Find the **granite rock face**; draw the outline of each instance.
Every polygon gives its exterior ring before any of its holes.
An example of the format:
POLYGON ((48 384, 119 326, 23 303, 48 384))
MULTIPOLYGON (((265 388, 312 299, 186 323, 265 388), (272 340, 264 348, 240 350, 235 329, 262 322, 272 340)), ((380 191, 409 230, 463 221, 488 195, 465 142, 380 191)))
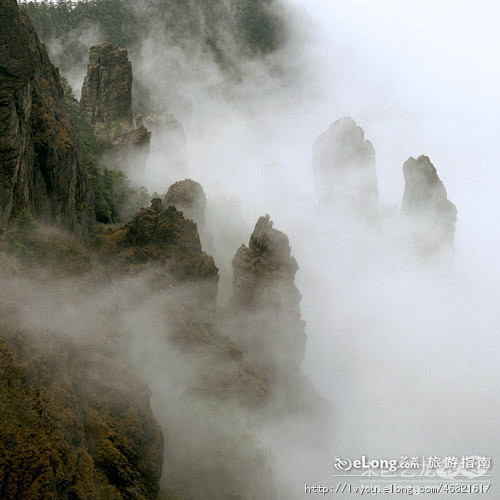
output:
POLYGON ((185 180, 174 183, 169 189, 164 199, 165 206, 173 206, 183 213, 185 217, 190 219, 199 224, 204 224, 205 220, 205 212, 207 204, 207 199, 201 184, 190 179, 185 180))
POLYGON ((349 213, 368 218, 372 217, 377 213, 378 190, 375 166, 375 152, 371 143, 365 139, 363 131, 350 116, 335 121, 328 130, 317 138, 314 144, 314 153, 313 166, 319 200, 326 207, 333 207, 345 213, 349 213))
POLYGON ((286 377, 289 373, 298 372, 305 353, 306 335, 304 331, 305 323, 301 318, 300 305, 301 296, 293 281, 298 267, 296 260, 292 257, 288 238, 285 234, 273 228, 269 215, 259 218, 249 242, 249 246, 242 245, 238 250, 233 260, 233 288, 232 305, 236 315, 242 318, 245 326, 235 331, 236 339, 252 363, 262 369, 272 382, 286 377))
POLYGON ((440 249, 453 246, 457 214, 457 210, 454 204, 448 200, 446 190, 437 173, 436 169, 427 156, 421 155, 416 159, 411 157, 404 163, 403 170, 405 185, 402 207, 403 214, 411 218, 412 228, 417 245, 425 253, 432 253, 440 249))
POLYGON ((258 220, 248 246, 242 245, 238 250, 233 260, 233 294, 224 327, 229 335, 242 349, 248 362, 263 372, 268 380, 274 404, 287 417, 294 415, 308 420, 311 425, 295 429, 296 435, 319 446, 324 439, 324 435, 319 437, 317 430, 323 427, 330 417, 329 404, 319 396, 309 380, 302 371, 301 364, 305 356, 306 342, 305 323, 301 318, 300 304, 301 296, 294 282, 298 266, 291 252, 288 237, 282 232, 274 229, 270 217, 266 215, 258 220))
POLYGON ((132 68, 126 50, 106 42, 90 48, 88 69, 83 84, 80 105, 93 125, 97 141, 108 150, 107 160, 113 167, 122 168, 124 161, 129 160, 134 163, 134 168, 138 170, 144 169, 150 150, 151 132, 145 128, 141 114, 136 118, 134 127, 132 111, 132 68))
POLYGON ((19 7, 14 0, 3 0, 0 4, 0 147, 0 236, 4 233, 12 217, 25 208, 38 218, 56 224, 85 236, 95 223, 93 190, 82 162, 80 148, 74 128, 66 112, 63 91, 58 70, 51 64, 44 45, 40 42, 24 9, 19 7))
POLYGON ((191 219, 197 224, 198 232, 204 249, 208 252, 214 254, 214 238, 208 231, 205 219, 205 214, 207 203, 207 198, 202 186, 197 182, 190 179, 185 180, 174 183, 169 189, 164 199, 165 206, 174 206, 183 213, 184 217, 191 219))
POLYGON ((126 50, 106 42, 90 48, 88 68, 82 89, 80 104, 92 124, 102 123, 107 124, 117 122, 132 127, 132 67, 126 50))
POLYGON ((110 253, 129 270, 139 269, 155 265, 158 272, 158 287, 178 287, 180 295, 184 289, 186 294, 181 301, 186 307, 198 309, 200 314, 215 310, 218 282, 218 270, 212 257, 203 252, 195 222, 186 218, 174 206, 166 206, 160 198, 154 198, 149 207, 144 207, 120 230, 108 237, 103 235, 104 245, 109 244, 110 253))

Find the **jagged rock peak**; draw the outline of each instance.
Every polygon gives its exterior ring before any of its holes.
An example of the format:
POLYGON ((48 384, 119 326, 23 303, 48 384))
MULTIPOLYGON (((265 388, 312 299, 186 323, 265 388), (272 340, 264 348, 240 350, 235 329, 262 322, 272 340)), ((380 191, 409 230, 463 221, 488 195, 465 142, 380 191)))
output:
POLYGON ((131 268, 152 264, 165 271, 165 286, 172 286, 191 283, 194 287, 187 295, 187 305, 197 307, 201 310, 215 310, 219 275, 213 258, 202 250, 196 223, 186 218, 174 206, 166 206, 160 198, 154 198, 151 202, 150 206, 142 208, 124 227, 119 233, 118 249, 119 255, 131 268))
POLYGON ((51 64, 44 45, 40 43, 25 9, 19 8, 15 0, 1 0, 0 5, 0 94, 0 215, 0 238, 14 216, 25 209, 37 217, 65 228, 85 235, 95 222, 93 190, 82 161, 78 138, 65 108, 64 95, 58 70, 51 64))
POLYGON ((249 248, 253 255, 261 258, 267 265, 274 266, 286 266, 296 271, 298 267, 295 260, 291 255, 291 248, 289 244, 289 240, 286 234, 273 228, 273 223, 270 219, 270 214, 264 216, 259 218, 249 241, 249 248))
POLYGON ((444 244, 453 244, 457 214, 457 210, 454 204, 448 200, 446 190, 428 156, 422 155, 416 159, 411 157, 404 163, 403 170, 405 185, 402 207, 403 213, 413 217, 419 235, 420 243, 427 250, 434 250, 444 244))
POLYGON ((301 296, 293 281, 299 266, 291 253, 288 237, 284 233, 273 228, 269 215, 259 218, 249 242, 249 246, 242 245, 238 250, 232 262, 233 268, 233 289, 232 304, 244 326, 238 328, 238 342, 253 362, 260 366, 272 380, 291 369, 298 368, 304 357, 306 337, 304 332, 305 322, 301 320, 300 305, 301 296))
POLYGON ((375 151, 370 141, 366 140, 363 129, 350 117, 344 117, 334 122, 329 129, 318 137, 314 144, 314 152, 313 165, 317 188, 318 196, 322 204, 329 205, 334 205, 347 211, 370 217, 376 213, 378 200, 378 190, 375 163, 375 151))
POLYGON ((177 182, 170 186, 164 200, 166 206, 173 206, 183 213, 185 217, 191 219, 199 224, 204 222, 205 212, 207 204, 207 198, 201 184, 188 178, 177 182))
POLYGON ((132 127, 132 68, 125 49, 113 46, 109 41, 90 48, 88 70, 83 84, 80 104, 93 124, 100 123, 110 124, 115 121, 132 127))
POLYGON ((403 208, 408 211, 412 211, 427 210, 434 207, 438 207, 444 203, 451 204, 447 198, 447 193, 445 188, 437 173, 437 170, 431 162, 428 156, 422 155, 417 158, 410 157, 404 164, 403 171, 405 182, 405 189, 403 197, 403 208))

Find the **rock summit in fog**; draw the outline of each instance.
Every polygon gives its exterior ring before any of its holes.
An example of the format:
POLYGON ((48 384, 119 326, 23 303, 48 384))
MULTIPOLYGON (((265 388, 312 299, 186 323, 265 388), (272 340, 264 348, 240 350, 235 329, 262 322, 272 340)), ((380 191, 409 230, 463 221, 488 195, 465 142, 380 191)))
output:
POLYGON ((313 151, 313 164, 317 193, 321 204, 328 207, 337 209, 345 213, 349 213, 364 217, 372 217, 377 213, 378 191, 375 163, 375 151, 370 141, 366 140, 363 131, 351 117, 345 117, 334 122, 327 131, 320 135, 315 141, 313 151))
POLYGON ((132 67, 125 49, 113 46, 109 41, 90 48, 87 72, 83 84, 80 104, 93 124, 100 123, 111 124, 115 121, 132 127, 132 67))
POLYGON ((236 310, 241 312, 242 318, 247 314, 248 326, 235 333, 242 338, 239 341, 251 360, 261 367, 271 380, 275 381, 291 371, 298 370, 305 353, 306 335, 304 331, 305 323, 301 318, 300 305, 301 296, 293 281, 298 268, 296 260, 292 257, 288 237, 282 232, 274 229, 269 214, 258 220, 248 246, 242 245, 238 250, 233 260, 233 290, 232 303, 236 310))
POLYGON ((263 371, 269 381, 272 392, 280 409, 290 414, 307 415, 310 420, 311 428, 298 430, 309 441, 319 439, 313 422, 318 423, 329 411, 327 403, 321 399, 300 368, 305 355, 307 337, 305 331, 305 323, 302 319, 300 307, 301 296, 294 282, 298 266, 296 260, 291 254, 291 248, 286 234, 274 228, 269 214, 259 218, 250 239, 248 247, 243 245, 239 248, 232 262, 233 268, 233 291, 230 318, 225 326, 241 348, 250 363, 263 371))
POLYGON ((205 212, 207 203, 207 199, 202 186, 197 182, 190 179, 184 179, 173 184, 169 189, 164 199, 165 205, 169 206, 173 206, 183 213, 185 217, 191 219, 198 224, 203 224, 205 219, 205 212))
POLYGON ((127 55, 126 50, 106 42, 90 48, 87 72, 83 84, 80 105, 94 128, 96 138, 101 145, 109 149, 108 161, 114 166, 123 168, 123 161, 133 161, 135 170, 140 171, 144 169, 150 150, 151 132, 146 129, 141 115, 137 116, 134 127, 132 111, 132 67, 127 55))
POLYGON ((213 245, 214 245, 213 237, 209 232, 205 220, 205 214, 207 203, 207 199, 202 186, 197 182, 191 179, 185 179, 175 183, 169 188, 164 200, 165 206, 174 206, 187 218, 193 220, 197 225, 198 231, 204 250, 210 253, 214 251, 213 245))
POLYGON ((448 200, 446 190, 437 173, 436 169, 427 156, 421 155, 416 159, 411 157, 404 163, 403 170, 405 185, 402 207, 403 214, 410 217, 416 243, 424 253, 433 252, 444 247, 449 247, 453 245, 457 215, 457 210, 454 204, 448 200))

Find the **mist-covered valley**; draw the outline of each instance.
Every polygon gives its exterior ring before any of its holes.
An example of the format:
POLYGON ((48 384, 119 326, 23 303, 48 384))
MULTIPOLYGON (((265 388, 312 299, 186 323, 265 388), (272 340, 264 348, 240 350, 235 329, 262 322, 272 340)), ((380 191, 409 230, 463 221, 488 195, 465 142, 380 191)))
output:
MULTIPOLYGON (((476 9, 465 3, 423 4, 406 9, 388 0, 376 8, 369 2, 285 1, 150 1, 20 2, 1 0, 0 109, 3 130, 0 142, 0 394, 0 498, 158 499, 300 499, 315 495, 356 499, 359 485, 406 486, 449 485, 434 498, 454 498, 450 485, 469 485, 471 498, 494 498, 498 434, 495 424, 500 402, 498 383, 498 214, 498 67, 491 63, 491 47, 499 43, 491 22, 498 8, 488 1, 476 9), (341 477, 337 459, 419 459, 420 477, 341 477), (430 457, 458 460, 455 469, 442 465, 426 476, 423 466, 430 457), (320 495, 306 485, 328 487, 320 495), (474 467, 464 467, 466 457, 473 457, 474 467)), ((380 498, 402 498, 419 492, 391 493, 380 498)))

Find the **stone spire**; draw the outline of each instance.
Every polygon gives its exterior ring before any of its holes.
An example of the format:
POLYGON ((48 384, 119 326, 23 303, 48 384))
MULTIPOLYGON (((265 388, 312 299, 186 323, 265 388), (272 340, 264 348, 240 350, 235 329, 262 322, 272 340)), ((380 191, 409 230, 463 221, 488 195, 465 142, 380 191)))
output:
POLYGON ((273 228, 269 215, 259 218, 249 242, 249 246, 242 245, 238 250, 233 260, 233 291, 232 302, 235 313, 245 324, 236 334, 239 342, 251 361, 262 369, 272 382, 281 379, 290 371, 297 373, 304 357, 306 340, 305 323, 301 318, 300 305, 301 296, 293 281, 298 267, 296 260, 292 257, 288 238, 284 233, 273 228))
POLYGON ((87 72, 83 85, 80 103, 92 124, 102 123, 109 124, 116 122, 132 127, 132 68, 126 50, 106 42, 90 48, 89 61, 87 72))
POLYGON ((457 210, 454 204, 448 200, 446 190, 437 173, 436 169, 427 156, 421 155, 416 159, 411 157, 404 163, 403 170, 405 185, 402 206, 403 213, 412 219, 412 228, 416 242, 424 253, 431 253, 444 247, 453 245, 457 215, 457 210))
POLYGON ((335 208, 345 213, 351 213, 365 217, 371 217, 377 213, 378 191, 375 164, 375 153, 372 144, 365 139, 363 130, 349 117, 345 117, 334 122, 329 129, 318 137, 314 144, 314 155, 313 164, 318 196, 322 205, 335 208))

